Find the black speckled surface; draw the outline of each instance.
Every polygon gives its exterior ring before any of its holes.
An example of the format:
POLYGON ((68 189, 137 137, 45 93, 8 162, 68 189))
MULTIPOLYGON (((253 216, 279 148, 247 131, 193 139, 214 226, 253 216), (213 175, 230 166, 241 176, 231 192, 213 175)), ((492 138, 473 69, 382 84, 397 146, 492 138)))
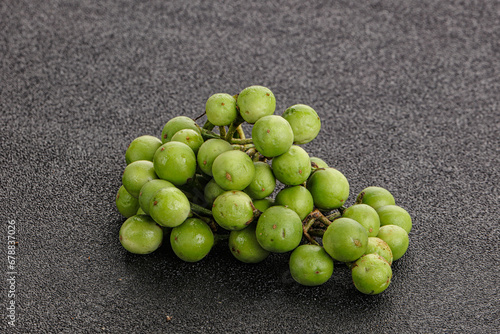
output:
POLYGON ((494 1, 307 1, 250 2, 246 1, 5 1, 0 2, 0 121, 1 313, 0 333, 348 333, 493 333, 499 331, 499 179, 500 5, 494 1), (393 284, 380 296, 365 296, 354 290, 347 267, 337 266, 331 281, 314 289, 299 286, 290 278, 286 254, 275 255, 259 265, 239 264, 221 244, 205 260, 195 264, 182 263, 167 246, 148 256, 127 255, 116 237, 123 219, 115 208, 114 198, 121 181, 125 150, 131 139, 144 134, 160 136, 162 126, 174 115, 198 116, 208 96, 219 91, 234 94, 253 83, 270 87, 277 99, 277 115, 296 102, 311 105, 322 118, 322 129, 317 140, 303 146, 309 153, 322 158, 345 174, 351 185, 350 205, 360 190, 369 185, 385 186, 414 218, 408 253, 393 265, 393 284), (16 296, 8 298, 8 223, 16 221, 16 296), (7 302, 16 301, 15 328, 7 323, 7 302))

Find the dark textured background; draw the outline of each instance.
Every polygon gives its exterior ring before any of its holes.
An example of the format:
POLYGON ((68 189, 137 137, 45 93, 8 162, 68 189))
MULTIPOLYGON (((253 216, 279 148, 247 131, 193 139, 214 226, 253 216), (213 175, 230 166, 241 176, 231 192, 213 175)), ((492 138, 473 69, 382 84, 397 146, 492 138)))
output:
POLYGON ((498 1, 254 1, 51 1, 5 0, 0 2, 0 166, 2 307, 0 332, 39 333, 174 333, 265 332, 490 333, 499 332, 499 180, 500 6, 498 1), (408 253, 393 265, 393 284, 380 296, 365 296, 354 290, 347 267, 337 266, 330 282, 315 288, 298 287, 287 270, 287 255, 275 255, 257 266, 238 263, 222 244, 199 264, 182 263, 166 246, 148 256, 130 255, 121 246, 116 235, 123 220, 115 207, 114 198, 121 181, 125 149, 131 140, 143 134, 160 135, 163 124, 176 115, 196 116, 203 111, 206 99, 215 92, 237 93, 253 83, 270 87, 277 99, 277 115, 296 102, 311 105, 323 119, 319 138, 303 147, 345 174, 351 185, 350 205, 359 191, 370 184, 388 188, 414 218, 408 253), (7 220, 17 221, 17 328, 9 327, 5 318, 7 295, 7 220))

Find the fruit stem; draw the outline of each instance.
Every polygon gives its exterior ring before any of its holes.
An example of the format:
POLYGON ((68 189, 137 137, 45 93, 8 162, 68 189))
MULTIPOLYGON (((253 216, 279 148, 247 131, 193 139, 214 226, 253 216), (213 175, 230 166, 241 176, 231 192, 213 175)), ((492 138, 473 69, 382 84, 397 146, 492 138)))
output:
POLYGON ((203 129, 205 129, 209 131, 211 131, 215 126, 215 125, 211 123, 211 122, 207 120, 203 126, 203 129))
POLYGON ((343 215, 339 212, 335 212, 325 217, 329 220, 332 221, 342 216, 343 215))
POLYGON ((240 139, 245 139, 246 137, 243 129, 241 125, 241 123, 236 129, 236 133, 238 133, 240 139))
POLYGON ((253 144, 253 142, 252 138, 246 138, 242 139, 236 138, 234 138, 228 141, 232 144, 241 144, 239 145, 253 144))
POLYGON ((308 218, 304 219, 303 224, 304 225, 303 228, 304 232, 307 233, 314 223, 316 221, 315 218, 311 218, 307 217, 308 218))
POLYGON ((207 216, 212 216, 212 211, 202 207, 203 206, 198 205, 194 203, 190 202, 191 210, 193 213, 202 215, 207 216))
POLYGON ((220 135, 213 132, 204 128, 198 127, 204 139, 208 139, 215 138, 219 139, 221 138, 220 135))
POLYGON ((202 114, 198 116, 193 119, 195 122, 201 118, 205 115, 206 115, 206 112, 203 112, 202 114))
MULTIPOLYGON (((244 122, 244 120, 238 112, 238 114, 236 118, 229 127, 225 138, 226 140, 227 141, 231 143, 235 132, 236 132, 238 127, 244 122)), ((240 138, 243 139, 245 138, 240 138)))
POLYGON ((219 130, 221 139, 225 139, 226 135, 226 130, 225 126, 219 126, 219 130))
POLYGON ((329 226, 332 222, 327 218, 316 208, 316 209, 312 211, 309 215, 309 217, 315 218, 317 220, 327 226, 329 226))

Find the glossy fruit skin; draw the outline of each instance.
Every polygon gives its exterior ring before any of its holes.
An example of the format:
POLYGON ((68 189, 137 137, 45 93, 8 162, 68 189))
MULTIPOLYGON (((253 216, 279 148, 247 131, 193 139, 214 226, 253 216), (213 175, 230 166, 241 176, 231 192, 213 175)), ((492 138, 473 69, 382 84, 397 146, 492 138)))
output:
POLYGON ((212 166, 212 173, 215 180, 220 187, 226 190, 243 190, 251 183, 255 175, 255 169, 252 159, 245 153, 238 150, 234 150, 221 153, 215 159, 212 166))
POLYGON ((380 226, 380 222, 379 217, 376 210, 370 206, 365 204, 356 204, 349 207, 343 212, 342 216, 348 218, 354 219, 364 227, 367 231, 369 237, 373 237, 377 236, 380 226))
POLYGON ((274 95, 269 88, 263 86, 255 85, 243 89, 239 94, 237 98, 237 104, 240 114, 245 121, 251 124, 253 124, 262 117, 273 114, 276 107, 276 101, 274 95))
POLYGON ((204 189, 204 198, 207 203, 211 206, 217 197, 226 191, 226 190, 222 189, 215 181, 213 177, 207 184, 204 189))
POLYGON ((169 120, 164 126, 161 135, 161 139, 163 144, 170 141, 173 135, 177 132, 183 129, 191 129, 200 132, 194 120, 188 117, 184 116, 178 116, 169 120))
POLYGON ((320 131, 321 127, 321 121, 315 110, 309 106, 302 104, 297 104, 290 107, 283 113, 283 117, 289 122, 293 131, 294 137, 294 144, 299 145, 307 143, 315 139, 320 131))
POLYGON ((274 205, 274 199, 269 197, 266 198, 258 200, 253 200, 254 207, 261 212, 263 212, 269 208, 270 207, 274 205))
POLYGON ((377 237, 369 237, 368 240, 367 248, 365 252, 365 254, 376 254, 381 256, 391 265, 392 265, 393 259, 392 251, 387 243, 381 239, 377 237))
POLYGON ((365 294, 374 295, 378 294, 386 290, 390 283, 392 278, 392 269, 388 262, 382 257, 376 254, 367 254, 358 259, 353 265, 351 270, 353 282, 356 288, 361 292, 365 294))
POLYGON ((216 126, 229 126, 236 118, 238 114, 238 111, 236 107, 236 101, 233 96, 225 93, 217 93, 210 96, 206 102, 205 109, 207 118, 209 122, 216 126))
POLYGON ((332 275, 334 267, 334 263, 333 260, 321 246, 306 244, 298 247, 293 251, 290 257, 289 264, 290 271, 293 279, 301 285, 310 286, 317 286, 326 283, 332 275))
POLYGON ((139 203, 138 199, 134 197, 129 193, 127 191, 123 185, 119 189, 116 196, 115 201, 116 206, 121 215, 127 218, 135 215, 139 207, 139 203))
POLYGON ((313 172, 307 183, 307 188, 311 193, 313 197, 315 205, 318 209, 328 210, 340 208, 346 201, 349 195, 349 184, 345 176, 339 171, 333 168, 327 168, 313 172))
POLYGON ((214 239, 213 232, 207 224, 198 218, 189 218, 180 225, 172 229, 170 236, 170 243, 175 254, 181 259, 187 262, 197 262, 204 258, 210 251, 214 243, 214 239))
POLYGON ((188 216, 191 210, 189 201, 184 193, 177 188, 173 187, 161 188, 156 192, 150 202, 149 213, 150 215, 159 225, 167 227, 175 227, 183 223, 188 216))
POLYGON ((407 233, 402 227, 395 225, 386 225, 381 227, 377 236, 379 238, 383 240, 388 244, 391 249, 393 256, 393 261, 400 259, 406 252, 409 246, 409 238, 407 233))
POLYGON ((192 149, 186 144, 179 142, 172 141, 164 144, 156 151, 153 162, 155 171, 159 178, 166 180, 177 186, 180 186, 185 184, 194 177, 196 170, 196 158, 192 149))
POLYGON ((258 242, 256 236, 256 224, 252 223, 247 227, 241 230, 235 231, 231 231, 228 242, 229 248, 234 257, 240 261, 247 263, 258 263, 262 261, 267 258, 270 252, 262 248, 258 242))
POLYGON ((312 157, 310 158, 311 164, 316 164, 318 168, 327 168, 329 167, 327 163, 323 160, 317 157, 312 157))
POLYGON ((136 138, 131 142, 127 149, 125 155, 127 165, 135 161, 142 160, 153 161, 154 154, 158 148, 162 144, 161 140, 153 136, 148 135, 144 135, 136 138))
POLYGON ((172 183, 168 181, 160 179, 156 179, 146 182, 143 186, 139 194, 139 204, 142 209, 145 213, 149 215, 149 209, 151 200, 157 191, 163 188, 170 187, 175 187, 172 183))
POLYGON ((222 153, 228 151, 232 151, 233 147, 226 141, 222 139, 218 139, 214 138, 206 141, 202 144, 198 151, 197 157, 197 161, 198 165, 203 172, 209 176, 213 176, 212 169, 213 163, 216 158, 222 153))
POLYGON ((311 174, 311 168, 309 156, 305 150, 293 144, 287 152, 277 157, 273 158, 272 163, 272 169, 276 179, 286 185, 299 185, 305 182, 311 174))
POLYGON ((191 129, 184 129, 177 132, 172 136, 171 141, 176 141, 181 142, 189 146, 193 151, 196 154, 201 146, 204 142, 203 138, 199 132, 195 130, 191 129))
POLYGON ((366 229, 360 224, 354 220, 349 218, 338 218, 332 222, 325 232, 323 238, 323 245, 327 253, 336 260, 342 262, 352 262, 356 260, 364 254, 366 250, 368 239, 368 235, 366 229))
POLYGON ((275 188, 276 184, 276 180, 273 173, 271 168, 268 164, 264 162, 259 161, 254 163, 255 171, 255 175, 251 183, 243 190, 253 199, 262 199, 272 194, 275 188))
POLYGON ((356 204, 360 203, 369 205, 375 209, 387 205, 394 205, 395 201, 393 195, 387 190, 383 188, 375 186, 371 186, 362 190, 358 195, 356 200, 356 204))
POLYGON ((304 220, 309 213, 313 211, 314 207, 314 203, 313 198, 309 191, 305 187, 301 186, 292 186, 283 188, 276 196, 275 201, 276 205, 281 205, 289 208, 296 212, 301 220, 304 220))
POLYGON ((247 227, 253 219, 253 206, 251 198, 245 193, 241 191, 226 191, 215 199, 212 208, 212 213, 215 220, 221 227, 227 230, 241 230, 247 227))
POLYGON ((275 253, 282 253, 290 251, 296 248, 300 243, 303 234, 302 223, 298 215, 293 210, 280 206, 272 206, 262 213, 257 223, 256 232, 257 239, 262 248, 275 253))
POLYGON ((275 115, 269 115, 261 118, 256 122, 252 128, 252 138, 256 149, 265 157, 275 157, 287 152, 293 144, 294 136, 291 126, 283 117, 275 115))
POLYGON ((119 238, 122 245, 129 252, 136 254, 148 254, 158 249, 162 242, 163 238, 163 229, 155 223, 148 215, 134 215, 127 219, 122 225, 119 232, 119 238))
POLYGON ((122 183, 125 188, 133 197, 138 198, 140 190, 145 183, 151 180, 159 178, 155 172, 153 162, 144 160, 140 160, 131 163, 125 167, 122 177, 122 183))
POLYGON ((400 206, 392 205, 388 205, 380 207, 376 210, 379 216, 380 220, 380 226, 389 225, 396 225, 402 227, 409 234, 412 228, 412 221, 411 217, 407 211, 400 206))

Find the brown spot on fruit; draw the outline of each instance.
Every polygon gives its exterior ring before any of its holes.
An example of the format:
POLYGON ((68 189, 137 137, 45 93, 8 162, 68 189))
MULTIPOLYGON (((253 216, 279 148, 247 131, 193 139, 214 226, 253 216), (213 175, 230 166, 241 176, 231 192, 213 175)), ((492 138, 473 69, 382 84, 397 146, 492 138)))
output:
POLYGON ((155 200, 153 203, 154 206, 155 204, 155 206, 159 203, 155 200))
POLYGON ((267 129, 267 133, 270 133, 270 129, 267 129))
POLYGON ((139 197, 141 197, 143 193, 142 194, 142 190, 139 194, 139 197))
POLYGON ((299 170, 299 174, 302 174, 302 170, 300 168, 299 170))
POLYGON ((190 139, 190 137, 186 137, 186 140, 189 141, 190 139))
POLYGON ((268 93, 266 93, 266 96, 270 96, 270 94, 268 93))
POLYGON ((369 228, 369 232, 372 233, 373 232, 373 228, 369 228))
POLYGON ((240 254, 240 250, 238 249, 235 251, 239 254, 240 254))
POLYGON ((318 274, 321 272, 319 271, 314 272, 317 274, 318 274))
POLYGON ((226 179, 231 182, 232 180, 232 178, 230 174, 228 173, 230 172, 226 172, 226 179))
POLYGON ((265 190, 264 186, 261 190, 263 193, 265 190))
POLYGON ((206 159, 205 161, 204 159, 203 164, 206 165, 207 163, 206 159))
POLYGON ((354 243, 356 247, 361 247, 362 245, 362 244, 357 238, 356 240, 355 238, 354 243))
POLYGON ((222 101, 221 106, 224 106, 226 104, 223 102, 222 101))
POLYGON ((164 134, 163 138, 167 139, 168 135, 169 134, 164 134))
POLYGON ((274 229, 276 229, 277 225, 275 224, 271 227, 274 229))
POLYGON ((163 147, 162 146, 161 151, 164 151, 165 149, 165 147, 163 147))
POLYGON ((121 242, 123 239, 123 238, 120 234, 119 238, 121 242))

